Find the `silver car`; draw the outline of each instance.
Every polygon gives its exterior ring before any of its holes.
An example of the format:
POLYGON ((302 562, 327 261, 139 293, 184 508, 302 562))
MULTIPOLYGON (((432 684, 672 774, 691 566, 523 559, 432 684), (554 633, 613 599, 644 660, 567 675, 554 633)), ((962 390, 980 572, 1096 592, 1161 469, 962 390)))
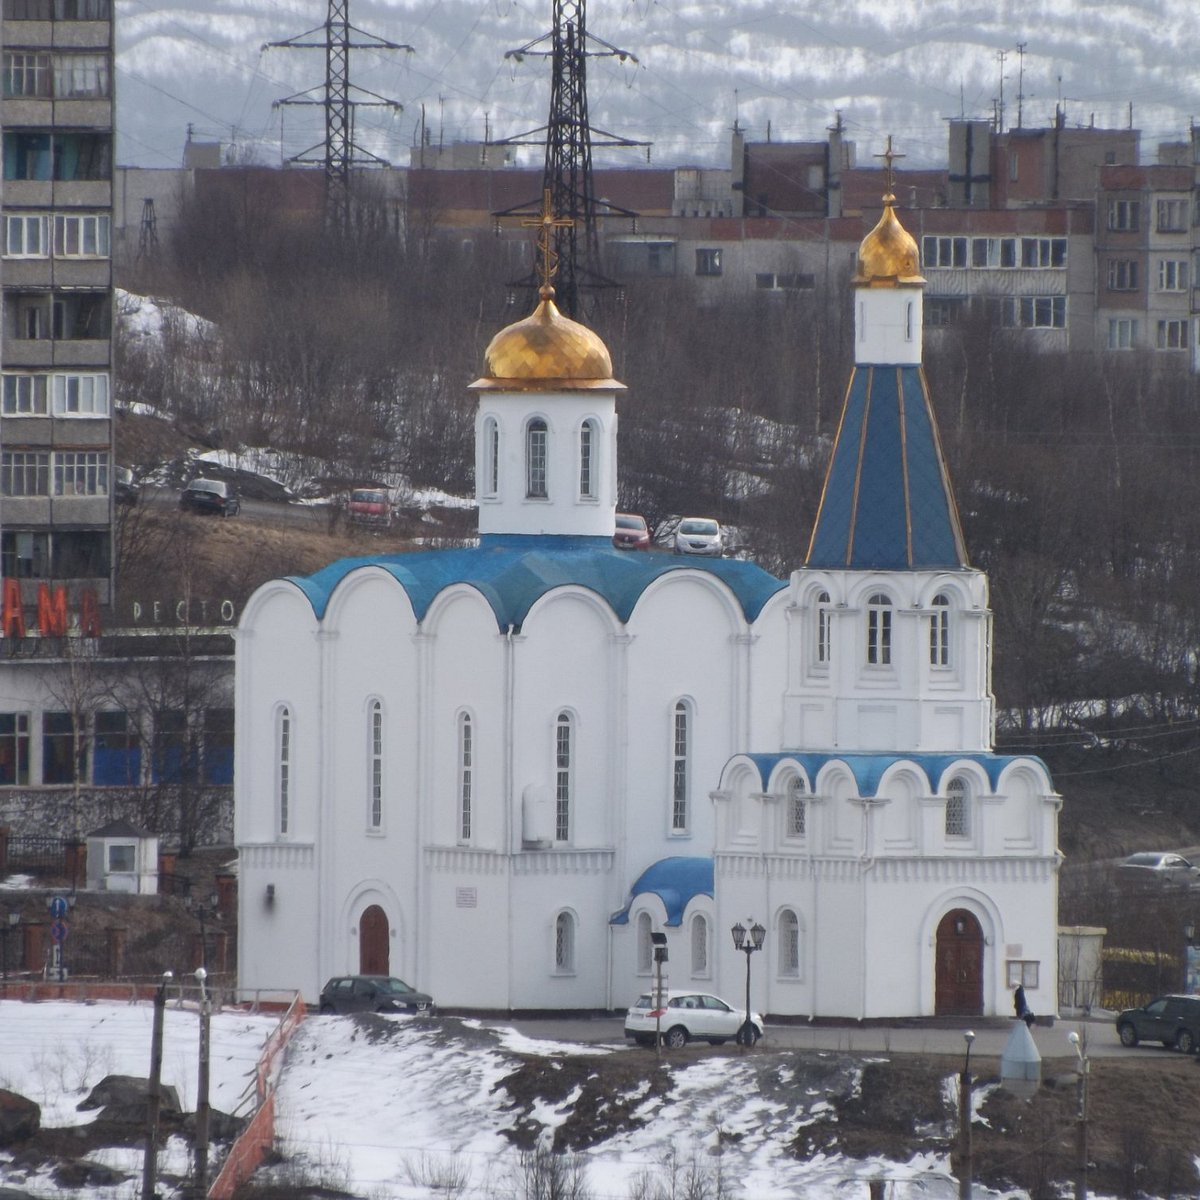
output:
POLYGON ((1200 881, 1200 869, 1179 854, 1171 852, 1139 852, 1131 855, 1121 863, 1119 869, 1124 878, 1137 879, 1150 883, 1168 884, 1186 887, 1196 886, 1200 881))
MULTIPOLYGON (((684 991, 669 991, 664 994, 664 1005, 659 1009, 652 992, 642 994, 628 1010, 625 1023, 625 1035, 642 1045, 654 1045, 656 1030, 661 1030, 664 1045, 675 1049, 682 1048, 690 1040, 705 1040, 715 1046, 737 1037, 746 1023, 746 1010, 733 1007, 713 994, 684 991)), ((751 1012, 749 1044, 754 1044, 763 1034, 763 1020, 760 1014, 751 1012)))
POLYGON ((674 537, 674 553, 681 554, 721 557, 723 553, 723 534, 720 524, 714 519, 685 517, 679 521, 674 537))

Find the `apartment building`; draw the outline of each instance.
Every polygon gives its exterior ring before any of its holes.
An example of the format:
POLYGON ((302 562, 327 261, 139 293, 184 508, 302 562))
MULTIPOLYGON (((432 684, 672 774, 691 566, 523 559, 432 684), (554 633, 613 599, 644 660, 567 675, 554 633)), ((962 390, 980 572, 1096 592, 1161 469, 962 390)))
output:
POLYGON ((62 587, 70 604, 108 604, 112 594, 113 456, 112 385, 113 280, 111 263, 113 147, 113 25, 111 0, 3 0, 3 87, 0 102, 3 160, 0 349, 0 567, 5 581, 19 580, 21 603, 34 605, 42 584, 53 594, 62 587))

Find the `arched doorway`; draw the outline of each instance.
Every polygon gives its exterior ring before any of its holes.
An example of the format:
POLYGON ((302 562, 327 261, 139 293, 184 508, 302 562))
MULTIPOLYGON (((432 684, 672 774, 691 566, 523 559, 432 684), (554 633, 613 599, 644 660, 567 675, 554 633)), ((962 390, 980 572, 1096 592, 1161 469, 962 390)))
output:
POLYGON ((360 962, 359 973, 366 975, 390 975, 389 952, 389 923, 385 911, 378 905, 372 905, 365 910, 360 919, 359 935, 360 949, 360 962))
POLYGON ((956 909, 947 913, 938 924, 936 940, 935 1016, 974 1016, 983 1014, 983 934, 981 926, 975 915, 965 909, 956 909))

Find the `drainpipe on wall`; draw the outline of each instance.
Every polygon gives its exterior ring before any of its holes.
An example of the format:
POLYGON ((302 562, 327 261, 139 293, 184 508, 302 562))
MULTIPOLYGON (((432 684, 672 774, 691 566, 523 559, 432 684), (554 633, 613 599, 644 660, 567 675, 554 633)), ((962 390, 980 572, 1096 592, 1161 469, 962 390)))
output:
MULTIPOLYGON (((515 681, 514 652, 514 626, 510 623, 505 630, 504 663, 504 673, 503 754, 504 828, 503 832, 509 866, 506 882, 508 891, 507 907, 511 909, 512 892, 514 880, 514 857, 516 853, 512 836, 514 793, 514 770, 512 746, 515 681)), ((508 932, 508 968, 506 974, 506 1008, 512 1011, 512 965, 514 950, 514 921, 506 921, 508 932)))

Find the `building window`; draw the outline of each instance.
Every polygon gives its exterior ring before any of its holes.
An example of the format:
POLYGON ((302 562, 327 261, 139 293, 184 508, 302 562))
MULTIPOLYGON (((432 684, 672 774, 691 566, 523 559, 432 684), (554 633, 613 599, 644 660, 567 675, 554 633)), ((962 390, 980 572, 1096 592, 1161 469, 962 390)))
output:
POLYGON ((649 974, 653 968, 652 922, 649 914, 643 912, 638 915, 636 929, 637 972, 641 974, 649 974))
POLYGON ((193 774, 189 751, 189 735, 187 714, 181 710, 159 710, 154 717, 152 769, 152 782, 162 784, 178 784, 191 779, 193 774))
POLYGON ((5 241, 4 251, 5 257, 18 258, 48 258, 48 244, 46 234, 47 221, 45 217, 40 215, 9 215, 4 218, 5 241))
POLYGON ((43 712, 42 721, 42 783, 47 784, 65 784, 87 780, 87 753, 86 740, 81 736, 76 749, 75 727, 71 712, 43 712))
MULTIPOLYGON (((976 268, 1014 268, 1017 264, 1017 240, 1011 236, 1006 238, 972 238, 972 266, 976 268)), ((1065 264, 1065 238, 1063 252, 1065 264)))
POLYGON ((23 451, 2 451, 0 455, 0 494, 11 497, 32 496, 49 496, 49 470, 50 456, 47 452, 23 451))
POLYGON ((1184 350, 1188 348, 1188 319, 1174 319, 1172 320, 1161 320, 1157 322, 1157 348, 1161 350, 1184 350))
POLYGON ((59 181, 110 180, 112 175, 112 135, 108 133, 54 133, 6 131, 3 135, 3 153, 4 179, 10 181, 59 181))
POLYGON ((1011 328, 1065 328, 1066 296, 1038 296, 1034 297, 1007 298, 1002 301, 1002 325, 1011 328))
POLYGON ((945 328, 957 323, 964 301, 958 298, 936 297, 926 296, 924 302, 924 314, 923 318, 925 326, 931 328, 945 328))
POLYGON ((61 214, 54 217, 54 256, 62 258, 107 258, 110 254, 111 221, 107 214, 85 214, 75 215, 61 214))
POLYGON ((1130 232, 1139 230, 1139 201, 1131 200, 1109 199, 1107 207, 1107 228, 1113 231, 1130 232))
POLYGON ((98 786, 128 786, 140 783, 141 759, 140 739, 136 725, 128 712, 120 710, 96 712, 94 719, 93 783, 98 786))
POLYGON ((579 493, 581 498, 596 499, 598 478, 596 457, 598 449, 598 433, 596 421, 590 419, 583 422, 580 428, 579 450, 580 454, 579 473, 579 493))
POLYGON ((807 273, 758 273, 755 277, 757 290, 785 291, 812 290, 815 286, 815 276, 807 273))
POLYGON ((54 96, 59 99, 87 99, 106 98, 111 95, 111 75, 109 59, 106 54, 83 53, 55 55, 54 63, 54 96))
POLYGON ((931 666, 944 668, 950 666, 949 641, 950 625, 949 599, 943 594, 933 597, 929 628, 929 661, 931 666))
POLYGON ((700 276, 720 276, 722 272, 721 248, 701 248, 696 250, 696 262, 695 275, 700 276))
POLYGON ((1006 960, 1007 987, 1010 991, 1018 986, 1028 989, 1036 990, 1039 985, 1039 960, 1006 960))
POLYGON ((948 838, 964 838, 970 835, 969 810, 969 794, 966 781, 960 777, 950 780, 946 789, 945 834, 948 838))
POLYGON ((1008 167, 1009 181, 1014 182, 1019 182, 1019 155, 1014 151, 1010 153, 1008 161, 1008 167))
POLYGON ((968 264, 968 239, 964 237, 945 237, 925 236, 922 240, 922 266, 929 268, 965 268, 968 264))
POLYGON ((575 921, 572 913, 560 912, 555 920, 555 970, 559 973, 572 973, 575 968, 575 921))
POLYGON ((869 665, 883 666, 891 664, 892 610, 890 602, 885 594, 873 594, 868 601, 867 614, 867 661, 869 665))
POLYGON ((499 428, 497 420, 491 416, 484 420, 483 433, 483 479, 482 494, 493 498, 498 494, 499 486, 499 428))
POLYGON ((1159 199, 1156 204, 1156 223, 1158 232, 1185 232, 1188 227, 1188 221, 1187 200, 1183 198, 1175 199, 1159 199))
POLYGON ((671 828, 673 833, 687 832, 689 821, 689 757, 690 743, 689 710, 687 704, 681 701, 675 705, 673 717, 672 782, 672 809, 671 828))
POLYGON ((3 382, 2 412, 4 416, 46 416, 48 411, 49 381, 51 377, 45 374, 4 374, 3 382))
POLYGON ((1066 253, 1067 243, 1065 238, 1037 237, 1026 237, 1021 239, 1021 267, 1026 268, 1045 269, 1065 267, 1066 263, 1066 253))
POLYGON ((275 783, 277 828, 280 835, 288 835, 290 827, 290 817, 292 773, 292 724, 289 709, 285 706, 278 710, 276 718, 276 751, 275 758, 276 778, 275 783))
POLYGON ((786 833, 789 838, 803 838, 806 834, 806 819, 807 789, 804 779, 798 776, 789 778, 786 795, 786 833))
POLYGON ((203 716, 203 750, 202 777, 205 784, 215 786, 227 786, 233 784, 234 735, 235 725, 233 708, 214 708, 205 710, 203 716))
POLYGON ((8 98, 31 97, 50 97, 52 90, 52 61, 50 53, 9 51, 3 54, 3 97, 8 98))
POLYGON ((25 785, 29 784, 30 718, 27 712, 0 713, 0 786, 25 785))
POLYGON ((693 917, 691 924, 691 973, 693 977, 705 977, 708 973, 708 946, 709 934, 707 918, 698 914, 693 917))
POLYGON ((1188 284, 1188 263, 1184 260, 1161 260, 1158 265, 1158 290, 1175 292, 1186 291, 1188 284))
POLYGON ((800 974, 800 934, 798 917, 794 911, 785 908, 780 916, 778 928, 779 946, 778 973, 781 977, 798 978, 800 974))
POLYGON ((526 464, 527 498, 547 499, 547 468, 548 428, 546 422, 540 418, 529 422, 526 432, 526 464))
POLYGON ((1108 350, 1130 350, 1136 347, 1138 322, 1131 318, 1115 318, 1109 320, 1108 337, 1108 350))
POLYGON ((107 496, 109 489, 109 455, 107 451, 66 451, 54 453, 54 496, 107 496))
POLYGON ((1107 286, 1109 291, 1132 291, 1138 288, 1138 264, 1137 260, 1121 259, 1109 259, 1107 266, 1107 286))
POLYGON ((569 842, 571 834, 571 805, 573 780, 572 771, 573 740, 571 719, 569 713, 561 712, 556 720, 555 743, 555 795, 556 799, 555 820, 555 839, 559 842, 569 842))
POLYGON ((25 579, 45 577, 50 574, 51 548, 48 533, 42 532, 5 530, 0 536, 0 568, 4 577, 25 579))
POLYGON ((473 727, 471 717, 467 714, 462 714, 459 719, 458 740, 458 835, 460 841, 467 842, 472 836, 473 798, 473 727))
POLYGON ((379 831, 382 827, 384 754, 383 747, 383 717, 381 701, 373 700, 369 709, 369 777, 368 800, 368 825, 371 830, 379 831))
POLYGON ((816 606, 816 636, 815 640, 816 664, 826 666, 832 661, 832 610, 829 592, 822 591, 817 597, 816 606))
POLYGON ((113 844, 108 846, 107 865, 107 873, 113 874, 122 873, 128 874, 134 872, 136 860, 136 846, 130 842, 125 844, 113 844))

